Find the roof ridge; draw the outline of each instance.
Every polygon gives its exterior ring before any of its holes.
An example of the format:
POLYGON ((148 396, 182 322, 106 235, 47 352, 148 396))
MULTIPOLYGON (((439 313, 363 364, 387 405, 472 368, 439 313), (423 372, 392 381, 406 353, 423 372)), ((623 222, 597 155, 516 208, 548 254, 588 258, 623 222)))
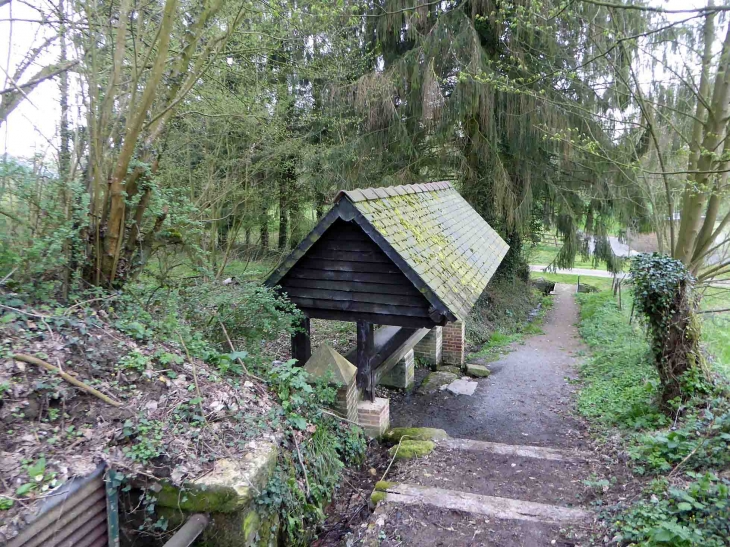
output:
POLYGON ((343 196, 347 196, 350 201, 354 202, 358 202, 379 199, 400 195, 414 194, 426 192, 445 190, 453 188, 449 181, 435 181, 437 182, 421 183, 383 187, 346 190, 340 190, 334 200, 334 203, 338 203, 343 196))

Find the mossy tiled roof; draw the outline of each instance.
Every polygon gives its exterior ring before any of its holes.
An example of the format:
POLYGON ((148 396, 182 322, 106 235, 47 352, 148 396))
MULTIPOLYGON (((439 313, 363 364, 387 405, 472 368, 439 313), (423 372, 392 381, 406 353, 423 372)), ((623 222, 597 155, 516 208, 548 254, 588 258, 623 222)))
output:
POLYGON ((508 250, 508 245, 447 181, 423 184, 345 191, 339 193, 337 201, 347 198, 354 206, 417 274, 434 294, 459 318, 465 318, 481 294, 508 250))

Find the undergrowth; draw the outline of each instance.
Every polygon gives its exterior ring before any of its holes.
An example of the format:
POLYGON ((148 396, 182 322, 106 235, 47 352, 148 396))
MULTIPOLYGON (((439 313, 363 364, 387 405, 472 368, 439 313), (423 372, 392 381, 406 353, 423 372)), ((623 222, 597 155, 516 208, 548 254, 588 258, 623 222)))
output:
POLYGON ((541 325, 545 314, 552 306, 552 298, 543 295, 528 283, 515 279, 513 280, 499 280, 489 285, 475 306, 466 322, 466 334, 469 344, 480 348, 478 352, 470 355, 470 357, 495 358, 509 345, 522 339, 526 335, 542 333, 541 325))
MULTIPOLYGON (((42 312, 54 331, 71 321, 79 328, 89 328, 76 317, 92 317, 95 326, 112 326, 135 340, 139 347, 121 356, 116 363, 120 373, 144 376, 150 368, 166 369, 171 362, 180 364, 184 355, 189 354, 213 366, 233 385, 248 383, 247 371, 262 380, 278 404, 262 421, 241 419, 242 438, 254 438, 260 433, 273 429, 282 432, 283 446, 274 476, 259 501, 268 514, 279 514, 281 533, 288 545, 305 545, 311 540, 346 466, 360 465, 364 460, 366 443, 362 430, 321 411, 334 401, 336 391, 324 381, 311 382, 303 368, 294 366, 294 361, 271 363, 271 357, 264 352, 265 343, 293 332, 300 313, 283 297, 255 283, 223 285, 219 282, 199 280, 188 284, 177 283, 162 286, 144 282, 113 293, 97 290, 71 294, 69 304, 62 305, 51 296, 23 293, 0 293, 0 303, 5 306, 4 321, 12 321, 24 316, 11 310, 31 306, 34 313, 42 312), (154 349, 158 341, 178 350, 177 354, 154 349)), ((128 420, 124 425, 124 436, 130 440, 127 454, 132 461, 149 462, 160 456, 169 439, 162 438, 162 423, 149 420, 128 420)), ((189 407, 180 407, 170 421, 174 423, 198 420, 198 399, 192 398, 189 407)), ((7 510, 9 500, 0 497, 0 511, 7 510)), ((154 504, 146 504, 142 511, 154 511, 154 504)), ((7 387, 3 383, 0 387, 0 401, 7 387)))
POLYGON ((629 324, 630 303, 620 312, 611 292, 578 295, 581 308, 580 333, 592 351, 581 370, 584 384, 578 400, 579 411, 607 436, 619 436, 632 461, 633 471, 650 479, 641 496, 635 502, 622 502, 610 516, 615 543, 636 545, 715 546, 729 545, 730 533, 730 500, 727 470, 730 465, 730 404, 727 397, 727 385, 721 380, 709 381, 701 374, 685 374, 683 390, 691 396, 682 403, 676 400, 671 418, 661 412, 659 401, 659 380, 642 328, 629 324))

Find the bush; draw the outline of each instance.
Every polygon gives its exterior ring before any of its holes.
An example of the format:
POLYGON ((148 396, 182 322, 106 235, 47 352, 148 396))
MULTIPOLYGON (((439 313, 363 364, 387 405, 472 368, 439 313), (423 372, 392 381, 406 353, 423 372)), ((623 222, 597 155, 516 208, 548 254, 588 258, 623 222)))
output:
POLYGON ((671 488, 633 506, 629 511, 614 522, 618 533, 614 540, 620 544, 624 542, 636 542, 642 545, 662 545, 678 547, 688 546, 719 547, 726 546, 730 533, 730 482, 719 478, 711 472, 703 475, 691 475, 695 480, 684 489, 671 488))

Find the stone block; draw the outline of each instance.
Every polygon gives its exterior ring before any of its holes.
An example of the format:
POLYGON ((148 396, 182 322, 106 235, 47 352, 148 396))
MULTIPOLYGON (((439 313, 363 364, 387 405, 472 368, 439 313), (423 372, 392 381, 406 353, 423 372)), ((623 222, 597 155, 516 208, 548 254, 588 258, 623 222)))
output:
POLYGON ((358 413, 358 417, 357 421, 368 436, 378 438, 384 434, 389 427, 389 399, 376 397, 374 401, 360 401, 357 407, 358 413))
POLYGON ((423 440, 434 441, 443 440, 449 438, 448 434, 443 429, 423 427, 397 427, 388 430, 383 437, 384 442, 391 444, 397 443, 405 437, 405 440, 423 440))
POLYGON ((414 352, 415 356, 419 361, 433 365, 439 365, 442 360, 442 344, 443 340, 442 335, 442 327, 433 327, 430 331, 414 348, 414 352))
POLYGON ((449 372, 431 372, 423 381, 421 385, 418 389, 418 393, 425 394, 433 393, 438 390, 443 386, 449 384, 457 379, 457 375, 449 372))
POLYGON ((408 459, 425 456, 432 452, 435 446, 434 441, 424 440, 403 440, 397 445, 395 445, 389 449, 390 456, 398 460, 403 459, 408 459))
POLYGON ((157 505, 192 512, 214 512, 227 513, 237 511, 248 506, 257 494, 265 487, 275 468, 278 450, 274 443, 261 442, 254 451, 239 460, 225 458, 216 461, 211 472, 194 481, 187 483, 181 488, 168 484, 163 484, 157 495, 157 505))
POLYGON ((482 378, 490 376, 491 372, 487 367, 482 365, 476 364, 466 364, 466 374, 473 377, 482 378))
POLYGON ((156 513, 174 525, 182 525, 190 514, 205 513, 210 514, 211 522, 205 530, 201 539, 202 543, 214 547, 274 547, 277 543, 279 520, 278 514, 270 514, 261 506, 256 503, 256 497, 264 490, 274 471, 278 453, 277 444, 259 441, 257 448, 240 460, 224 459, 216 461, 213 470, 199 479, 186 483, 179 488, 170 484, 163 484, 157 492, 156 513))
POLYGON ((380 379, 380 384, 390 387, 409 390, 413 387, 415 379, 415 363, 414 350, 410 350, 403 358, 399 360, 397 364, 380 379))

